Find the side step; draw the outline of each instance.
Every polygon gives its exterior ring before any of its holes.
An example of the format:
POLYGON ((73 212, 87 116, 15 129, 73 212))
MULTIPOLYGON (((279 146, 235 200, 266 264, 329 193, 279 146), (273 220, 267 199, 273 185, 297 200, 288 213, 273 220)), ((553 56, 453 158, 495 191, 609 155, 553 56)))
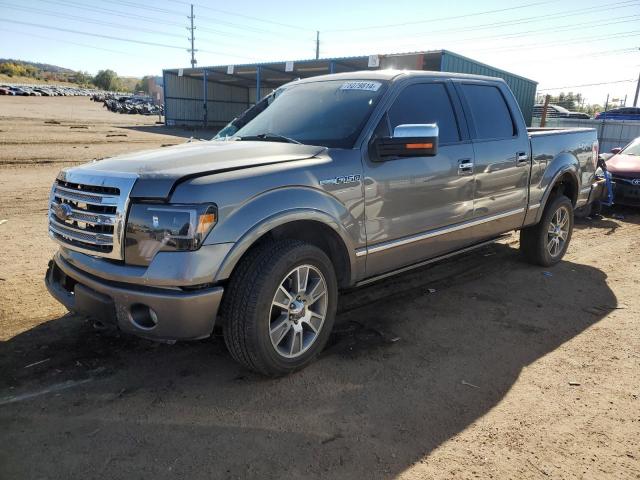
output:
POLYGON ((370 284, 389 277, 393 276, 418 268, 453 257, 457 255, 471 251, 496 242, 497 241, 508 237, 511 233, 507 233, 468 247, 443 255, 414 264, 366 279, 361 281, 356 284, 356 287, 370 284))

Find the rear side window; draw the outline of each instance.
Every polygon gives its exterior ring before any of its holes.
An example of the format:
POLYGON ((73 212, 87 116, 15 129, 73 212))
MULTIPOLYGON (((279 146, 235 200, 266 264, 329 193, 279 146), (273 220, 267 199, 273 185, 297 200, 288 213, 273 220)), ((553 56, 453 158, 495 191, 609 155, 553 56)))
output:
POLYGON ((466 84, 462 84, 461 88, 471 111, 476 131, 476 139, 510 138, 516 134, 515 126, 506 102, 501 92, 497 87, 488 85, 466 84))
POLYGON ((460 136, 456 119, 450 98, 444 85, 440 83, 432 83, 430 84, 416 84, 408 86, 401 92, 389 111, 389 117, 393 130, 397 125, 410 124, 421 124, 436 123, 439 128, 439 143, 451 143, 460 141, 460 136))

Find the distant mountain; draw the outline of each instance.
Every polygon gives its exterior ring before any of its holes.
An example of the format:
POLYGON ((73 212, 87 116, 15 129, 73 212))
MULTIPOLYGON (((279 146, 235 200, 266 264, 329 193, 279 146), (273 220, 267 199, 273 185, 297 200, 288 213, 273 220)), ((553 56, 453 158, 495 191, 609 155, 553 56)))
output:
POLYGON ((14 59, 0 58, 0 63, 12 63, 25 66, 31 66, 36 68, 41 71, 46 72, 66 74, 72 74, 77 73, 73 70, 58 66, 44 63, 33 62, 14 59))

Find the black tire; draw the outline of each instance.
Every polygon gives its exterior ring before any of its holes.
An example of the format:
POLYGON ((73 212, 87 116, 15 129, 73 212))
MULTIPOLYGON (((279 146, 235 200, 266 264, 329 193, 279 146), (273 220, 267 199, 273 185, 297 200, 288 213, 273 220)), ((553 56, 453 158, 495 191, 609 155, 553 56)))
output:
POLYGON ((548 201, 539 223, 535 225, 522 229, 520 233, 520 249, 528 262, 538 265, 546 267, 556 264, 563 258, 570 242, 574 224, 573 206, 571 201, 565 195, 558 195, 548 201), (555 254, 552 254, 547 247, 550 240, 550 235, 549 230, 556 215, 559 210, 563 210, 566 213, 568 221, 568 233, 562 245, 555 254))
POLYGON ((250 370, 269 376, 281 376, 303 368, 313 361, 326 345, 335 320, 338 290, 336 276, 332 262, 322 250, 312 245, 296 240, 279 240, 266 242, 250 250, 235 269, 225 291, 221 312, 225 343, 233 358, 250 370), (274 297, 281 284, 287 277, 288 273, 302 265, 309 265, 316 268, 321 273, 326 285, 326 312, 323 323, 310 346, 296 358, 285 358, 273 344, 270 335, 270 326, 274 297))

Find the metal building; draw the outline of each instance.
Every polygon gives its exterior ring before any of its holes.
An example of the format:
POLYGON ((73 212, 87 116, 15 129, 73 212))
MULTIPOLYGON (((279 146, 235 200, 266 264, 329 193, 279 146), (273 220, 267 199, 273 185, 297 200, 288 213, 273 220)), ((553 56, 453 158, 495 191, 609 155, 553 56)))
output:
POLYGON ((293 80, 331 73, 392 68, 400 69, 440 71, 475 74, 503 78, 515 94, 526 121, 530 125, 535 97, 537 82, 490 66, 445 50, 410 53, 263 63, 174 69, 163 70, 165 113, 165 124, 169 126, 187 126, 219 129, 274 89, 293 80))

